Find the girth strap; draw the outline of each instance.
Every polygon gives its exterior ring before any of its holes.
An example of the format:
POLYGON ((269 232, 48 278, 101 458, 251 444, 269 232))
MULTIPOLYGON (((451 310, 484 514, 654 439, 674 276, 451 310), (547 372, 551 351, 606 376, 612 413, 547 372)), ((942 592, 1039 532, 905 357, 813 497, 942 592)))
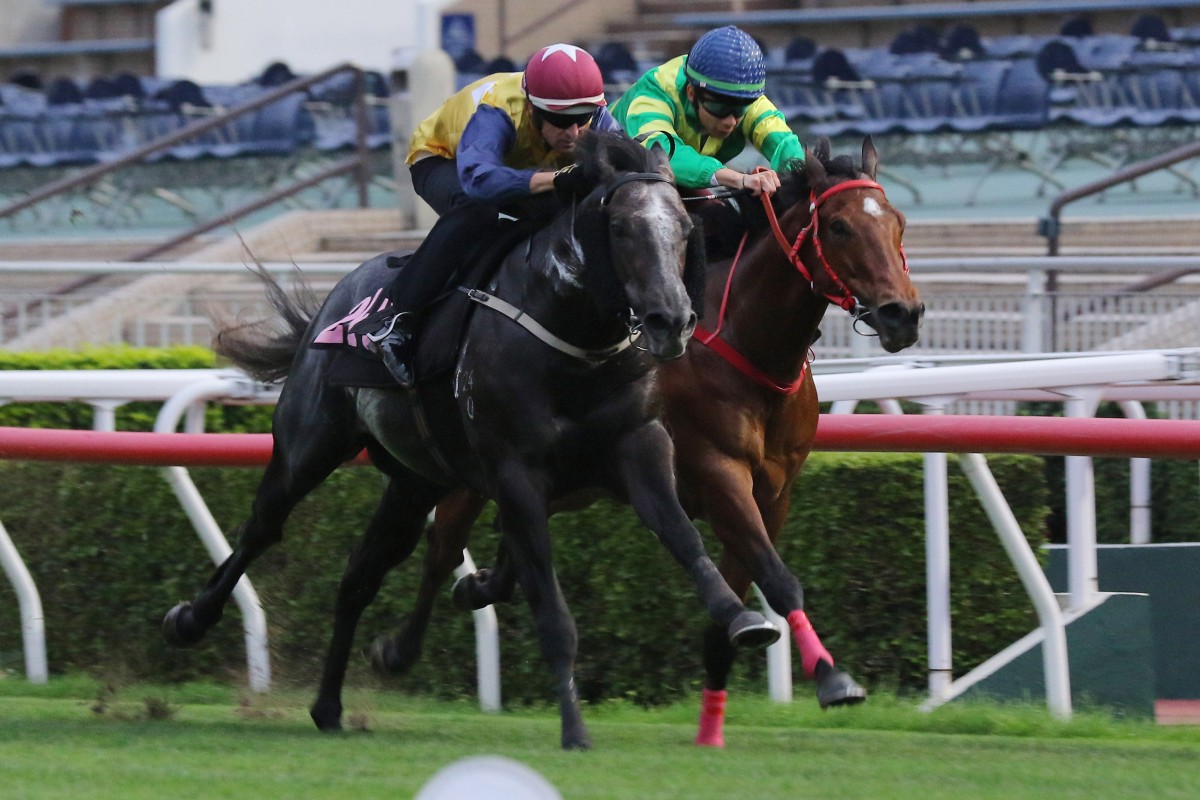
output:
POLYGON ((479 304, 497 311, 520 325, 546 344, 563 353, 582 360, 594 362, 605 361, 619 354, 631 346, 641 335, 641 331, 635 331, 614 345, 600 349, 586 349, 575 346, 556 336, 522 310, 500 298, 481 290, 458 286, 458 291, 465 293, 469 299, 479 304))

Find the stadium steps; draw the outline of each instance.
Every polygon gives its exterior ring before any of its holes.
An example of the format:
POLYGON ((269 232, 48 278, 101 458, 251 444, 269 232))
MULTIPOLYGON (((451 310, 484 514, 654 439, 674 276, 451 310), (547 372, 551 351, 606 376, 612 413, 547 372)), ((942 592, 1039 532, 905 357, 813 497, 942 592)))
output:
MULTIPOLYGON (((109 279, 97 284, 66 313, 18 336, 8 335, 3 346, 13 349, 42 349, 121 340, 152 344, 183 342, 207 343, 206 314, 228 317, 262 307, 262 287, 249 275, 166 275, 109 279), (144 330, 175 331, 147 341, 144 330), (131 321, 130 308, 137 308, 136 325, 131 321)), ((236 237, 207 242, 183 257, 189 260, 250 263, 254 261, 293 262, 300 266, 357 264, 383 251, 415 249, 425 232, 404 230, 396 209, 292 211, 245 233, 243 242, 236 237)), ((1032 218, 981 222, 923 220, 910 222, 906 234, 906 250, 911 258, 947 256, 1044 255, 1047 247, 1032 218)), ((1200 250, 1200 229, 1193 220, 1139 219, 1071 220, 1064 223, 1062 254, 1194 253, 1200 250)), ((0 258, 11 260, 19 254, 32 259, 118 260, 129 252, 128 243, 57 243, 52 251, 27 244, 0 247, 0 258)), ((963 274, 961 285, 945 276, 925 284, 931 300, 938 291, 956 291, 970 286, 974 291, 1010 291, 1014 281, 1024 283, 1024 276, 998 276, 990 283, 977 275, 963 274)), ((337 275, 313 269, 311 283, 318 294, 329 290, 337 275)), ((67 277, 57 273, 52 279, 63 284, 67 277)))

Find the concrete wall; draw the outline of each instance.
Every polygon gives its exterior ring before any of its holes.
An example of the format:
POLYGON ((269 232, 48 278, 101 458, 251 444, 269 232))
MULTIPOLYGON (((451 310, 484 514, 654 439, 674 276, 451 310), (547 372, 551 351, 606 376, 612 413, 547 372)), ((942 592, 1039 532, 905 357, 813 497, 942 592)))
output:
POLYGON ((633 13, 634 0, 534 2, 530 0, 399 0, 256 0, 244 3, 217 0, 210 14, 201 13, 199 0, 178 0, 157 14, 157 71, 160 77, 187 78, 202 83, 240 82, 258 74, 273 61, 284 61, 296 72, 315 72, 346 60, 385 73, 395 64, 395 52, 437 46, 441 12, 472 13, 476 19, 477 50, 487 59, 501 54, 502 31, 511 36, 525 31, 511 42, 506 54, 520 63, 541 45, 557 41, 570 41, 586 46, 600 39, 606 20, 633 13), (554 13, 567 6, 565 14, 554 13))
POLYGON ((390 71, 394 50, 427 45, 420 40, 419 11, 428 4, 407 0, 329 0, 256 0, 242 3, 216 0, 211 14, 202 14, 198 0, 179 0, 158 13, 157 24, 157 72, 161 77, 186 78, 202 83, 237 83, 255 76, 273 61, 284 61, 296 72, 312 74, 347 60, 370 70, 390 71))
POLYGON ((0 26, 0 47, 19 45, 35 42, 56 41, 59 37, 59 9, 45 0, 0 0, 0 19, 4 22, 0 26))
POLYGON ((573 43, 588 48, 605 39, 605 25, 612 20, 633 18, 636 3, 632 0, 615 0, 575 2, 571 0, 460 0, 449 5, 443 10, 447 13, 470 13, 475 15, 477 45, 476 49, 486 60, 504 54, 521 65, 537 49, 547 44, 561 41, 573 43), (502 37, 510 40, 506 48, 501 47, 502 37))

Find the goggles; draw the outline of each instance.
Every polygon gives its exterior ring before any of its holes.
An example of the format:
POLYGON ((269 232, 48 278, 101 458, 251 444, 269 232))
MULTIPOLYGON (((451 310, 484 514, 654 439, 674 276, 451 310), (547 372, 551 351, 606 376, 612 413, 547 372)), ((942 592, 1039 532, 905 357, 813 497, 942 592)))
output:
POLYGON ((721 119, 731 116, 739 120, 744 115, 753 101, 732 102, 725 99, 718 99, 703 95, 698 98, 699 106, 716 118, 721 119))
POLYGON ((539 114, 542 120, 557 128, 564 130, 568 129, 574 125, 584 128, 588 127, 592 120, 592 116, 593 112, 589 111, 588 112, 571 114, 565 113, 557 113, 539 109, 539 114))

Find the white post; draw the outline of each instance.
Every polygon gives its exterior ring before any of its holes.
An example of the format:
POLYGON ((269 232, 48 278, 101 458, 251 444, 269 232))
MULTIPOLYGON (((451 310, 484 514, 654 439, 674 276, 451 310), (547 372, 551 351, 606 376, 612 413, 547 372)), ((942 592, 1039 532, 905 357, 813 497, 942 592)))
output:
MULTIPOLYGON (((1130 540, 1132 544, 1149 544, 1152 540, 1151 489, 1151 459, 1133 457, 1130 461, 1130 540)), ((1141 403, 1133 401, 1122 401, 1118 404, 1126 417, 1133 419, 1146 419, 1147 415, 1141 403)))
POLYGON ((100 431, 116 431, 115 413, 117 408, 126 403, 126 400, 93 400, 89 402, 93 410, 93 430, 100 431))
POLYGON ((31 683, 46 684, 48 679, 43 609, 37 587, 2 523, 0 523, 0 563, 18 598, 21 621, 26 673, 27 678, 31 683))
MULTIPOLYGON (((1072 610, 1086 607, 1098 591, 1098 572, 1096 546, 1094 473, 1092 458, 1084 456, 1065 456, 1067 521, 1069 605, 1072 610)), ((1071 417, 1093 417, 1099 401, 1094 393, 1083 393, 1070 397, 1065 403, 1066 416, 1071 417)))
POLYGON ((390 105, 393 151, 393 168, 399 188, 398 200, 407 224, 416 229, 429 229, 437 219, 436 213, 415 194, 406 160, 411 136, 419 124, 442 104, 456 90, 456 72, 453 61, 439 46, 439 12, 445 2, 424 0, 417 9, 418 34, 416 47, 398 49, 393 56, 393 76, 394 91, 390 105))
MULTIPOLYGON (((793 700, 792 670, 791 653, 792 640, 790 636, 784 635, 766 649, 768 676, 768 687, 770 699, 776 702, 789 703, 793 700)), ((789 628, 787 621, 772 609, 756 583, 751 585, 761 604, 764 616, 781 631, 787 632, 789 628)))
MULTIPOLYGON (((924 481, 926 538, 928 682, 930 698, 935 701, 947 697, 952 681, 952 626, 950 606, 950 566, 947 457, 945 453, 925 453, 924 458, 924 481)), ((926 407, 926 414, 941 414, 945 409, 941 406, 926 407)))
POLYGON ((1049 306, 1046 295, 1046 272, 1042 269, 1030 269, 1028 274, 1023 323, 1022 328, 1022 353, 1045 353, 1049 329, 1048 320, 1049 306))
POLYGON ((1061 719, 1069 719, 1072 713, 1067 642, 1061 609, 1045 575, 989 470, 983 456, 979 454, 959 454, 960 464, 980 499, 987 514, 1035 607, 1043 633, 1043 658, 1047 706, 1053 715, 1061 719))
MULTIPOLYGON (((481 710, 488 712, 497 712, 501 710, 500 660, 498 638, 498 621, 492 605, 473 611, 475 626, 477 661, 477 685, 481 710)), ((463 553, 464 561, 454 572, 456 579, 476 572, 477 568, 468 550, 464 549, 463 553)))
MULTIPOLYGON (((246 642, 249 686, 254 692, 267 692, 270 687, 270 665, 265 615, 260 601, 248 578, 244 575, 233 589, 233 597, 243 617, 244 638, 246 642)), ((155 433, 174 433, 183 414, 188 414, 189 430, 202 429, 202 399, 214 397, 237 397, 253 395, 253 390, 246 387, 249 381, 230 378, 216 378, 193 384, 175 393, 161 407, 154 427, 155 433)), ((163 467, 162 472, 214 563, 219 566, 231 555, 232 550, 185 467, 163 467)))
MULTIPOLYGON (((234 588, 233 597, 243 617, 244 637, 246 643, 249 686, 255 692, 268 692, 270 687, 270 666, 265 615, 260 601, 248 578, 243 575, 234 588)), ((220 566, 233 552, 219 527, 184 467, 164 467, 163 473, 214 563, 220 566)))

